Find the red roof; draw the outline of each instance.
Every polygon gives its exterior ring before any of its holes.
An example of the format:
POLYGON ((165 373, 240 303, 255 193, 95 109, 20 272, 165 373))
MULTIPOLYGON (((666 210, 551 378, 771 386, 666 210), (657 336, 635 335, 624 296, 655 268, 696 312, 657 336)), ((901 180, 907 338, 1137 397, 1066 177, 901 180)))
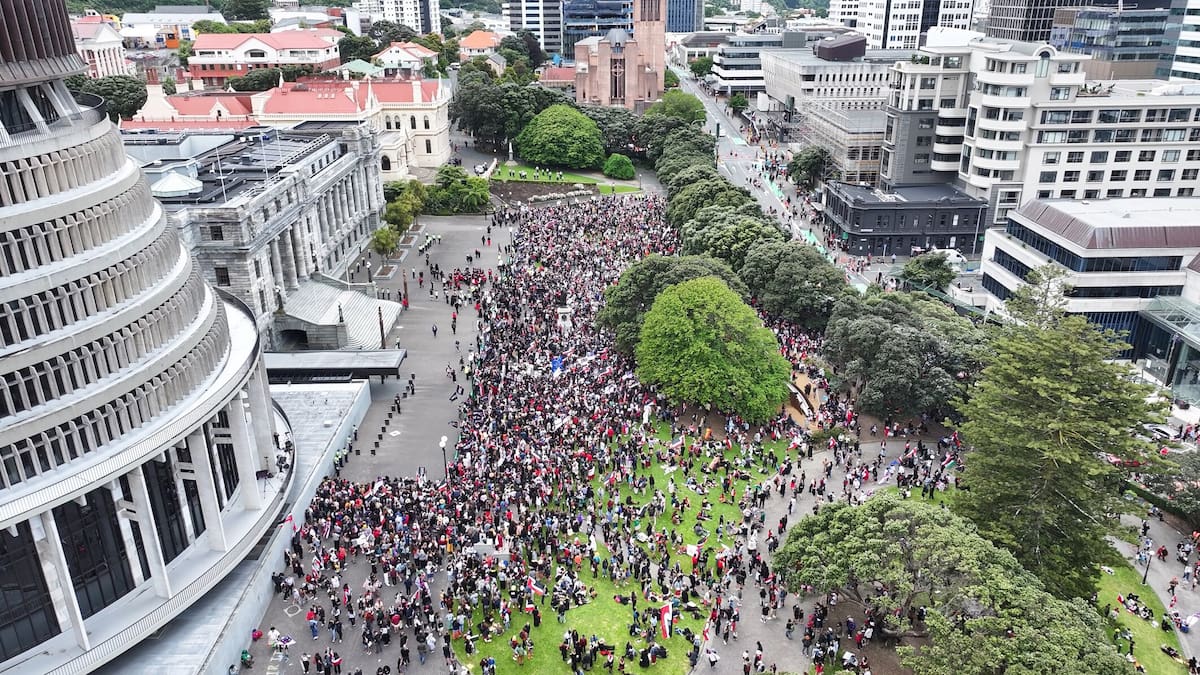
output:
POLYGON ((429 102, 434 100, 440 84, 436 80, 372 81, 369 88, 366 81, 359 81, 356 90, 351 82, 340 80, 309 80, 301 83, 285 83, 284 87, 272 89, 262 109, 263 114, 300 114, 304 113, 353 114, 367 107, 368 91, 373 92, 376 99, 382 103, 414 103, 414 84, 421 89, 421 101, 429 102))
POLYGON ((193 52, 204 50, 234 50, 250 40, 255 40, 276 50, 289 49, 325 49, 334 45, 327 39, 329 33, 341 34, 337 31, 322 29, 318 30, 307 30, 285 31, 274 33, 227 34, 217 33, 204 33, 196 36, 193 45, 193 52))
POLYGON ((197 96, 179 95, 167 96, 167 102, 182 116, 194 117, 203 116, 214 116, 213 109, 219 105, 225 109, 227 115, 244 116, 252 114, 251 94, 230 94, 197 96))
POLYGON ((402 49, 407 51, 420 58, 429 58, 437 56, 437 52, 415 42, 392 42, 390 45, 378 53, 373 56, 378 57, 383 55, 393 48, 402 49))
POLYGON ((459 42, 460 48, 477 50, 494 48, 499 45, 500 39, 496 34, 488 31, 476 30, 459 42))
POLYGON ((576 70, 572 67, 546 67, 538 79, 542 82, 574 82, 576 70))

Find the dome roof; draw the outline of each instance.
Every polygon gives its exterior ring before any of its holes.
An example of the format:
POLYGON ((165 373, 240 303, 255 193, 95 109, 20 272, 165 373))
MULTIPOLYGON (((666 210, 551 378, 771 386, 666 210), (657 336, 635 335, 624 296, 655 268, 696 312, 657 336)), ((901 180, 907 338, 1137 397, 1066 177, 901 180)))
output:
POLYGON ((629 40, 629 35, 622 28, 613 28, 609 30, 604 39, 607 42, 613 45, 622 45, 629 40))

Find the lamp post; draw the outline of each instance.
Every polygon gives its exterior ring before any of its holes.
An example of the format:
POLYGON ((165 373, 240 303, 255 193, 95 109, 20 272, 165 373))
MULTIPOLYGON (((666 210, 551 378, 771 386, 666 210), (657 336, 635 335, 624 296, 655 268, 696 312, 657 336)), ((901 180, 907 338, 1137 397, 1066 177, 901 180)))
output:
POLYGON ((1142 585, 1146 585, 1148 577, 1148 573, 1150 568, 1150 564, 1154 556, 1154 554, 1147 550, 1147 558, 1145 568, 1142 579, 1142 585))
POLYGON ((446 452, 446 446, 448 439, 444 434, 440 439, 439 446, 441 450, 443 458, 444 477, 448 480, 448 471, 449 473, 448 462, 446 452))

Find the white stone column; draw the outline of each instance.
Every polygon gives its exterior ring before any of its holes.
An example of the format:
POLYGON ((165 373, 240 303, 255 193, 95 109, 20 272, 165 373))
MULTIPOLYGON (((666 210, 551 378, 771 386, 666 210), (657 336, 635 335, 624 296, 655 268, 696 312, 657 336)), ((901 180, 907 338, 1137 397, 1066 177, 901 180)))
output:
POLYGON ((258 485, 257 472, 259 468, 259 459, 247 430, 247 420, 242 400, 239 396, 229 403, 226 409, 229 420, 231 437, 238 467, 241 499, 244 510, 260 510, 262 506, 262 498, 258 485))
POLYGON ((216 490, 221 489, 213 479, 212 460, 203 432, 197 429, 186 437, 187 448, 191 456, 204 519, 210 548, 216 551, 224 551, 228 550, 219 503, 216 490))
POLYGON ((53 603, 60 626, 64 631, 69 627, 79 647, 85 651, 90 650, 90 643, 63 548, 62 542, 52 510, 43 512, 30 521, 31 530, 33 530, 39 557, 51 599, 53 603), (38 540, 38 530, 42 530, 43 538, 38 540))
POLYGON ((108 484, 108 489, 117 509, 117 522, 130 564, 130 570, 133 577, 135 586, 139 585, 146 580, 142 570, 141 563, 129 518, 120 511, 130 505, 124 500, 119 481, 115 480, 108 484))
POLYGON ((189 544, 195 541, 196 537, 195 524, 193 523, 189 504, 184 486, 183 479, 178 462, 177 456, 172 456, 171 459, 172 476, 176 486, 176 490, 180 504, 181 513, 183 517, 184 529, 189 544))
POLYGON ((139 524, 155 591, 159 597, 169 598, 173 595, 166 568, 166 563, 158 533, 158 527, 151 505, 143 469, 138 465, 126 475, 132 491, 134 507, 139 524))
POLYGON ((290 228, 285 228, 276 239, 277 245, 280 252, 285 287, 289 290, 294 290, 298 288, 298 281, 295 258, 290 228))
POLYGON ((257 367, 250 377, 247 390, 250 407, 250 420, 253 431, 253 437, 257 452, 261 459, 260 467, 273 471, 275 466, 275 447, 274 434, 276 430, 274 425, 275 417, 270 397, 264 360, 259 359, 257 367))
POLYGON ((292 248, 298 277, 307 279, 310 275, 308 255, 304 241, 305 239, 305 228, 300 221, 294 226, 289 228, 292 238, 292 248))

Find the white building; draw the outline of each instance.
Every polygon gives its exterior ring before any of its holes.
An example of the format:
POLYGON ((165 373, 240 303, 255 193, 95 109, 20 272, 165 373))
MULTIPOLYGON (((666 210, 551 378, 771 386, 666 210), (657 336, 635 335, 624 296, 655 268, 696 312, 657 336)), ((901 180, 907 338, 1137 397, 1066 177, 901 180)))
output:
POLYGON ((971 28, 973 0, 830 0, 829 18, 857 30, 867 36, 869 49, 914 49, 922 43, 921 36, 935 26, 964 29, 971 28))
POLYGON ((559 54, 562 49, 563 15, 562 0, 512 0, 502 4, 502 14, 507 23, 508 28, 515 33, 522 30, 527 30, 537 37, 544 51, 550 54, 559 54))
POLYGON ((708 80, 715 89, 726 95, 738 92, 747 94, 766 90, 761 56, 764 51, 781 48, 785 39, 782 34, 766 35, 760 34, 737 33, 730 36, 727 41, 719 45, 713 57, 713 66, 708 80))
POLYGON ((134 65, 127 60, 123 40, 118 30, 108 23, 101 21, 102 17, 84 17, 72 22, 71 27, 77 51, 87 66, 87 76, 94 78, 98 78, 116 75, 129 75, 134 73, 134 65))
POLYGON ((1174 44, 1174 57, 1170 74, 1170 79, 1193 80, 1200 80, 1200 0, 1180 0, 1173 4, 1171 21, 1180 20, 1178 40, 1174 44), (1175 17, 1175 11, 1180 11, 1182 15, 1175 17))
POLYGON ((353 4, 353 8, 372 21, 386 20, 407 26, 421 34, 441 33, 440 12, 440 0, 358 0, 353 4))

